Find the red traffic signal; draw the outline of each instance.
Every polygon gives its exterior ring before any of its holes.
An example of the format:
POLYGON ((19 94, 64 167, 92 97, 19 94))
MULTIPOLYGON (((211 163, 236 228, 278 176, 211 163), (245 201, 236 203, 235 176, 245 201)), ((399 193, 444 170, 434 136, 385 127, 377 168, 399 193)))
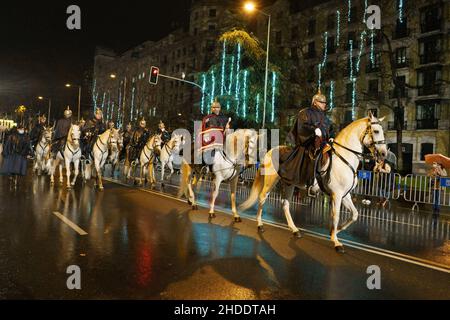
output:
POLYGON ((152 84, 156 85, 158 81, 159 69, 158 67, 152 66, 150 72, 150 74, 149 83, 152 84))

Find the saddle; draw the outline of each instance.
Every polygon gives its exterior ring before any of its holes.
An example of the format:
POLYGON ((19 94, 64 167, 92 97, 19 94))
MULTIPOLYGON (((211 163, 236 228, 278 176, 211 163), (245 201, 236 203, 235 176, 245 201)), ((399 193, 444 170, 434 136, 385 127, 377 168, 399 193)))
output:
POLYGON ((333 147, 327 143, 321 147, 317 152, 317 156, 315 160, 314 167, 314 176, 318 183, 320 188, 323 192, 327 193, 327 192, 324 186, 329 183, 330 179, 330 175, 332 164, 332 159, 331 155, 333 147), (329 159, 329 165, 322 172, 322 169, 327 163, 329 159))

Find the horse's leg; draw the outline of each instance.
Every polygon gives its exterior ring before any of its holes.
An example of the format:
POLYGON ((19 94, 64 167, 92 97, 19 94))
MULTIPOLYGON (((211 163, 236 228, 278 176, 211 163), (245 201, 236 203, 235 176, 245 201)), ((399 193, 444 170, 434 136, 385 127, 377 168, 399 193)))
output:
POLYGON ((69 158, 67 157, 66 156, 65 161, 66 174, 67 178, 66 185, 69 190, 71 188, 70 179, 71 172, 70 167, 71 160, 67 159, 69 158))
POLYGON ((102 182, 102 170, 101 163, 97 160, 96 159, 95 164, 97 175, 98 183, 98 187, 100 191, 103 191, 104 188, 102 182))
POLYGON ((231 195, 230 194, 231 201, 231 205, 234 218, 234 222, 242 222, 242 221, 237 211, 236 204, 236 193, 239 176, 237 173, 233 178, 230 183, 231 195))
POLYGON ((193 171, 192 169, 187 178, 188 180, 187 187, 188 191, 189 201, 191 203, 193 211, 194 210, 198 210, 198 206, 195 201, 195 194, 192 187, 192 177, 193 171))
POLYGON ((63 176, 62 163, 63 162, 59 161, 59 182, 62 186, 63 182, 63 176))
POLYGON ((338 233, 347 229, 350 225, 356 221, 357 221, 359 215, 358 211, 354 205, 353 201, 352 201, 350 193, 349 193, 342 199, 342 203, 347 209, 351 211, 352 215, 352 216, 349 220, 344 223, 343 223, 341 227, 338 227, 337 233, 338 233))
POLYGON ((167 166, 168 166, 170 170, 170 174, 167 179, 170 180, 170 179, 174 172, 173 165, 171 161, 170 160, 167 162, 167 166))
POLYGON ((214 188, 211 193, 210 205, 209 216, 210 218, 214 218, 215 216, 214 208, 215 204, 215 201, 219 192, 220 185, 222 181, 222 179, 221 175, 217 174, 219 175, 215 175, 215 177, 213 181, 213 188, 214 188))
POLYGON ((263 175, 264 183, 263 187, 259 195, 259 200, 257 214, 257 218, 256 216, 257 221, 258 231, 260 232, 264 232, 263 224, 262 219, 263 207, 270 192, 274 186, 278 181, 279 178, 275 175, 263 175))
POLYGON ((339 242, 337 237, 339 221, 340 217, 340 209, 342 201, 342 194, 332 193, 331 199, 332 205, 331 211, 332 219, 331 240, 332 242, 333 240, 336 251, 339 252, 343 253, 344 249, 342 243, 339 242))
POLYGON ((142 161, 141 163, 139 173, 139 180, 138 185, 141 186, 143 185, 142 180, 143 182, 143 177, 145 174, 145 169, 146 163, 145 165, 142 161))
POLYGON ((284 184, 283 196, 282 201, 283 209, 285 216, 287 222, 290 229, 295 237, 300 238, 301 236, 299 229, 298 229, 293 221, 290 211, 290 202, 292 198, 295 186, 292 185, 288 186, 284 184))
POLYGON ((52 164, 51 162, 50 173, 50 184, 53 185, 54 183, 54 174, 56 169, 57 161, 58 160, 54 160, 52 164))
POLYGON ((166 162, 161 159, 161 184, 164 180, 164 171, 166 163, 166 162))
POLYGON ((80 159, 76 159, 72 162, 74 162, 74 176, 72 180, 71 185, 74 186, 76 182, 77 177, 79 173, 79 167, 80 159))

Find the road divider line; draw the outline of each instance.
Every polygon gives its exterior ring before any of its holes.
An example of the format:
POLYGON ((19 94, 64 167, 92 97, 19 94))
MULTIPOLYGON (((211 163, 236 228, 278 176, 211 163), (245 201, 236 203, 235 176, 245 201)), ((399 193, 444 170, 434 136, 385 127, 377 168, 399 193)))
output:
POLYGON ((59 212, 55 211, 52 213, 74 230, 80 235, 87 235, 88 233, 86 232, 74 223, 59 212))
MULTIPOLYGON (((349 247, 374 254, 387 257, 408 263, 450 274, 450 269, 448 266, 431 261, 393 251, 388 250, 341 238, 340 241, 349 247)), ((135 188, 125 183, 104 177, 104 180, 137 190, 166 198, 187 204, 187 200, 184 200, 171 195, 156 191, 142 188, 135 188)), ((329 241, 329 236, 321 233, 302 228, 298 228, 303 232, 314 238, 316 238, 329 241)), ((290 231, 289 227, 279 223, 263 220, 264 224, 290 231)), ((249 220, 256 222, 256 218, 241 212, 240 216, 249 220)), ((216 207, 216 212, 220 212, 228 215, 232 215, 232 211, 226 211, 228 210, 220 207, 219 211, 216 207)), ((207 208, 207 204, 197 200, 197 205, 207 208)))

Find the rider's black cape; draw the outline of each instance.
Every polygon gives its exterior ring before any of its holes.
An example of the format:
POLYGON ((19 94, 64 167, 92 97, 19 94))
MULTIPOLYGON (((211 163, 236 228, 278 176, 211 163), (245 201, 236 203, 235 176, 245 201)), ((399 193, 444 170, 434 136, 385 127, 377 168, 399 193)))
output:
POLYGON ((313 107, 309 107, 301 110, 298 115, 294 126, 289 134, 288 139, 296 146, 292 147, 280 147, 279 164, 280 162, 278 173, 281 178, 285 183, 300 186, 311 185, 314 178, 314 161, 313 157, 317 146, 315 144, 316 140, 315 129, 320 128, 322 132, 322 140, 327 142, 330 137, 334 137, 334 131, 330 121, 326 116, 325 112, 313 107))

